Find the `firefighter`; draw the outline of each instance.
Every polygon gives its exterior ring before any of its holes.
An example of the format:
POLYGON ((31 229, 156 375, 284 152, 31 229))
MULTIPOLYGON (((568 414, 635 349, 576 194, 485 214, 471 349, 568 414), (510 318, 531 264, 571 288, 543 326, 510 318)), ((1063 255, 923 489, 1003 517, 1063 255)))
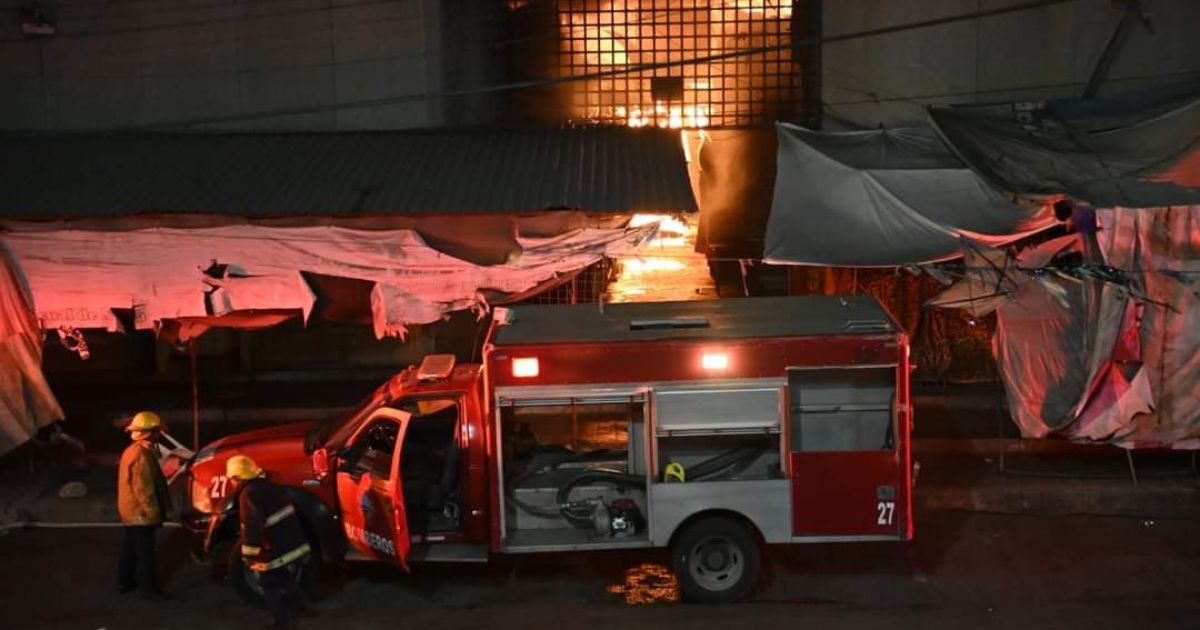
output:
POLYGON ((307 614, 315 612, 305 606, 304 599, 296 579, 303 562, 311 551, 303 532, 295 508, 281 487, 265 478, 265 473, 252 458, 242 455, 235 455, 226 461, 226 474, 238 495, 243 560, 249 568, 257 573, 263 592, 265 603, 272 616, 273 623, 267 627, 279 630, 290 630, 295 627, 293 613, 294 609, 307 614))
POLYGON ((156 531, 163 523, 171 504, 166 481, 159 464, 154 443, 163 426, 160 416, 148 410, 136 414, 126 428, 133 443, 123 451, 118 470, 118 510, 124 526, 124 536, 118 576, 118 591, 125 594, 139 587, 143 597, 150 600, 161 601, 170 597, 161 590, 157 577, 155 546, 156 531))

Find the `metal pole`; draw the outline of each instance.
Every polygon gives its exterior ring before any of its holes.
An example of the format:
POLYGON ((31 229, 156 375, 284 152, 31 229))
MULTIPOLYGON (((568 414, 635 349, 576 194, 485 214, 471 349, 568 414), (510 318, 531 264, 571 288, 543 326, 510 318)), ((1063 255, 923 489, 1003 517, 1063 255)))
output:
POLYGON ((1003 411, 1003 407, 1005 402, 1003 383, 998 375, 997 379, 999 383, 1000 389, 998 393, 995 414, 997 421, 997 442, 999 446, 999 455, 998 460, 999 474, 1003 477, 1006 473, 1006 443, 1004 437, 1004 425, 1005 419, 1003 411))
POLYGON ((1082 99, 1092 99, 1096 97, 1112 66, 1122 50, 1132 31, 1135 21, 1140 20, 1146 27, 1150 28, 1149 20, 1144 13, 1139 0, 1120 0, 1125 6, 1125 11, 1095 66, 1082 94, 1082 99))
POLYGON ((1138 481, 1134 460, 1132 454, 1132 449, 1124 449, 1126 453, 1129 469, 1133 485, 1138 486, 1138 481))
POLYGON ((192 399, 193 451, 199 451, 199 427, 200 423, 199 406, 199 397, 195 338, 188 341, 188 349, 190 368, 192 399))
POLYGON ((571 407, 572 429, 572 435, 571 448, 577 455, 579 452, 579 422, 578 409, 574 398, 571 398, 570 403, 571 407))

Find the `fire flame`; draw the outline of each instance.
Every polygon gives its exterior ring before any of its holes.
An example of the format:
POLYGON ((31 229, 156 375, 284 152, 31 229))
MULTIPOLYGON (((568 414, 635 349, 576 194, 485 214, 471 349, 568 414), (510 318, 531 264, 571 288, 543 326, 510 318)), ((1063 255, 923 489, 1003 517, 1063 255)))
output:
POLYGON ((590 121, 669 129, 699 129, 716 125, 729 126, 731 117, 744 116, 743 109, 755 110, 754 99, 763 100, 763 90, 780 88, 778 68, 790 63, 790 56, 783 50, 778 57, 763 57, 757 61, 731 60, 648 70, 638 68, 645 64, 685 61, 686 56, 700 57, 734 50, 749 41, 769 45, 788 41, 790 25, 769 23, 790 20, 793 12, 791 0, 697 0, 688 7, 674 0, 610 0, 582 3, 569 0, 559 0, 559 21, 570 62, 562 62, 561 72, 579 73, 628 68, 629 75, 616 75, 582 83, 575 87, 574 115, 590 121), (652 85, 654 80, 669 78, 683 82, 682 91, 668 96, 668 101, 652 85), (753 63, 762 63, 762 76, 746 69, 753 63), (736 9, 741 18, 730 17, 736 9))
POLYGON ((616 117, 626 119, 628 126, 633 128, 652 126, 674 129, 687 128, 701 128, 709 126, 710 122, 709 109, 707 105, 691 105, 669 104, 662 101, 656 101, 653 109, 644 111, 641 107, 634 107, 628 110, 621 105, 613 109, 616 117))
POLYGON ((706 256, 695 251, 697 225, 684 216, 661 214, 635 214, 630 220, 630 228, 658 223, 657 235, 636 253, 618 258, 620 274, 608 289, 614 302, 704 299, 712 294, 706 256))

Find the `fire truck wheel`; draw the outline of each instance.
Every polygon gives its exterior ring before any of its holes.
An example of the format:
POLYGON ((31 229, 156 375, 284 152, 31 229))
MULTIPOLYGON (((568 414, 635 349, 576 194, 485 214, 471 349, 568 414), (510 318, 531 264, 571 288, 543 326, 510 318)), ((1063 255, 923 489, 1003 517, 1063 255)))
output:
POLYGON ((742 599, 751 591, 757 578, 759 567, 759 551, 756 539, 745 523, 728 517, 709 517, 691 524, 677 538, 672 547, 672 567, 678 578, 683 596, 690 601, 702 603, 726 603, 742 599))
MULTIPOLYGON (((260 607, 264 606, 263 593, 258 574, 250 569, 241 559, 241 539, 239 538, 229 551, 228 570, 230 579, 239 597, 247 604, 260 607)), ((310 597, 314 594, 321 566, 319 559, 315 553, 297 561, 296 569, 300 572, 298 579, 298 583, 302 591, 310 597)))

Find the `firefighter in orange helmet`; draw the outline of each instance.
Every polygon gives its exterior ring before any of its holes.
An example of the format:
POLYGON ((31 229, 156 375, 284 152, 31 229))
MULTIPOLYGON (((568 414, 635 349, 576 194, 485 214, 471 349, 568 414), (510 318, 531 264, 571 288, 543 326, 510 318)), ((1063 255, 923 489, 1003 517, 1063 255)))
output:
POLYGON ((265 602, 274 622, 267 627, 276 630, 292 630, 295 626, 293 611, 298 610, 303 614, 315 614, 314 610, 307 608, 298 581, 299 574, 311 551, 296 513, 296 509, 282 487, 266 479, 265 473, 253 459, 244 455, 235 455, 226 461, 226 473, 238 497, 243 562, 258 575, 265 602))
POLYGON ((123 451, 118 470, 118 510, 124 526, 124 537, 118 576, 118 591, 123 594, 140 587, 143 597, 150 600, 170 599, 160 588, 156 572, 155 538, 157 529, 161 526, 170 507, 170 498, 166 480, 159 465, 154 440, 164 428, 160 416, 148 410, 136 414, 126 428, 133 442, 123 451))

